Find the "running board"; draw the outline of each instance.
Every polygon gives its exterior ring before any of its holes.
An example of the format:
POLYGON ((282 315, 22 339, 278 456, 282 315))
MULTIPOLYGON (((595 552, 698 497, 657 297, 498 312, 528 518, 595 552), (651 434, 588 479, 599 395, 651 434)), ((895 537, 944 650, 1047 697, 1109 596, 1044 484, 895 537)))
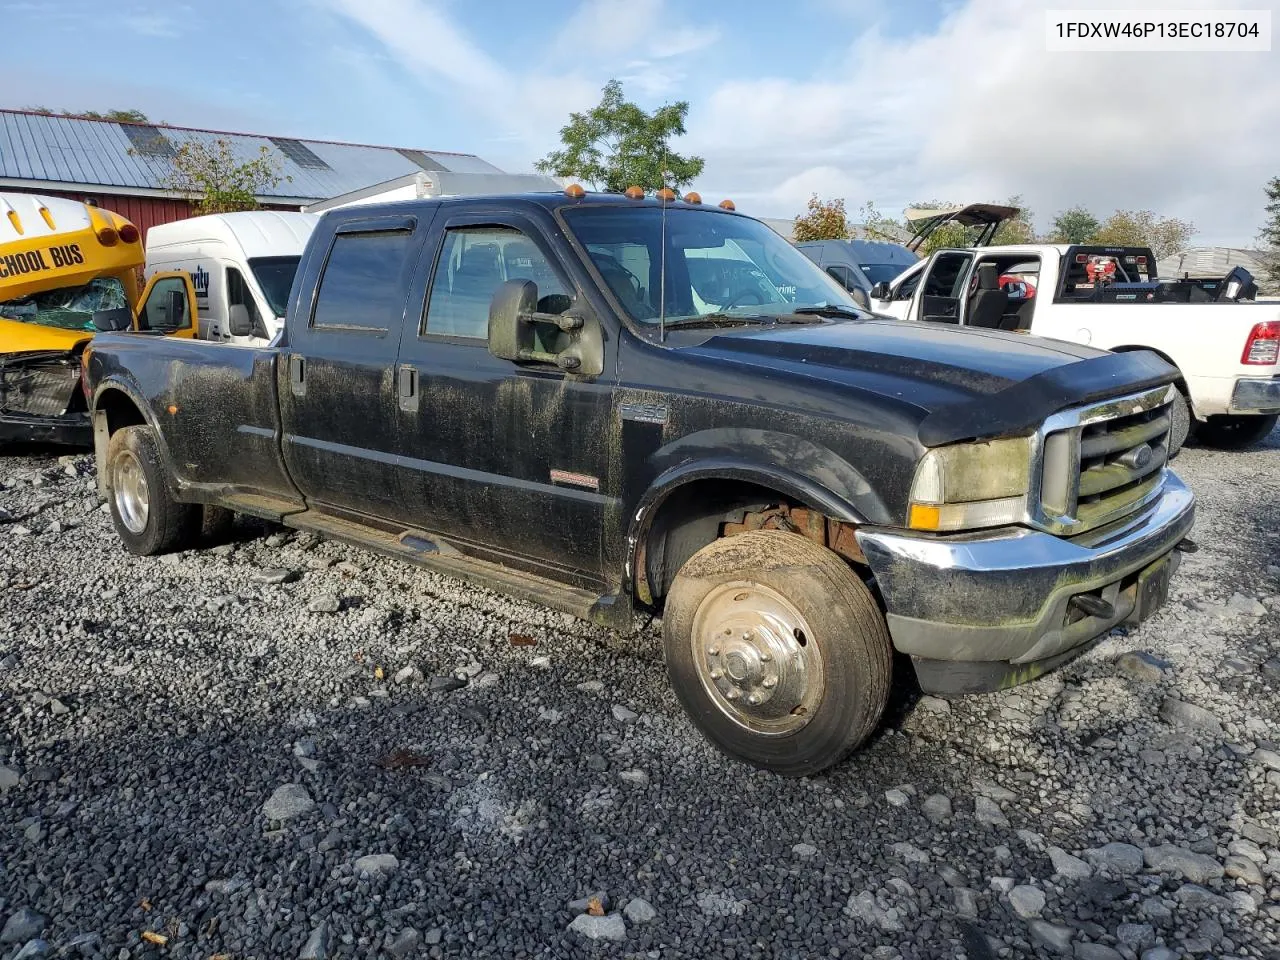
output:
POLYGON ((216 504, 236 512, 279 523, 288 515, 298 513, 306 509, 300 502, 266 496, 250 494, 235 494, 218 497, 216 504))
POLYGON ((630 633, 632 625, 632 608, 625 598, 612 595, 598 595, 590 591, 561 584, 542 577, 465 555, 444 540, 422 531, 405 530, 397 534, 311 510, 284 515, 281 522, 287 526, 412 562, 431 570, 516 598, 551 608, 614 630, 630 633))

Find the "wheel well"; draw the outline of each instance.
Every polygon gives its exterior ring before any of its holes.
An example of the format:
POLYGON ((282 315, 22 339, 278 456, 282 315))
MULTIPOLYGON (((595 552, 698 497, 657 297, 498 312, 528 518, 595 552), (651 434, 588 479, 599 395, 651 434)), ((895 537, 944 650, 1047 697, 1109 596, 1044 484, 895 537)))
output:
POLYGON ((1186 396, 1188 392, 1187 386, 1178 365, 1169 355, 1158 349, 1149 346, 1135 345, 1123 345, 1111 348, 1111 352, 1133 352, 1141 350, 1146 350, 1156 354, 1172 366, 1178 371, 1178 377, 1175 382, 1180 391, 1186 396))
POLYGON ((106 417, 108 433, 113 434, 118 430, 126 426, 146 424, 145 416, 131 398, 121 390, 109 389, 100 393, 95 402, 95 410, 103 413, 106 417))
POLYGON ((671 493, 662 503, 640 545, 636 562, 636 594, 641 601, 657 606, 685 562, 704 547, 722 537, 757 529, 779 529, 807 537, 834 550, 847 560, 866 563, 853 535, 854 524, 836 521, 806 507, 771 488, 749 482, 709 478, 689 482, 671 493))

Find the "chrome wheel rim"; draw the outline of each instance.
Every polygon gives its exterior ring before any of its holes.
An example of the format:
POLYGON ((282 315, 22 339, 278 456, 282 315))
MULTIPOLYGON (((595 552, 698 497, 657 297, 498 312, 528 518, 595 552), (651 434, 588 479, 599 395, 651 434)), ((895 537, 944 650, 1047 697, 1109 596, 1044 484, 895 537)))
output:
POLYGON ((149 487, 141 463, 132 452, 125 450, 119 453, 115 460, 111 477, 114 502, 121 521, 131 533, 141 534, 145 531, 149 514, 149 487))
POLYGON ((753 733, 774 736, 790 735, 810 722, 821 699, 825 683, 822 658, 807 620, 789 600, 768 586, 748 581, 739 581, 714 587, 701 602, 694 618, 691 641, 693 657, 701 684, 716 707, 730 720, 753 733))

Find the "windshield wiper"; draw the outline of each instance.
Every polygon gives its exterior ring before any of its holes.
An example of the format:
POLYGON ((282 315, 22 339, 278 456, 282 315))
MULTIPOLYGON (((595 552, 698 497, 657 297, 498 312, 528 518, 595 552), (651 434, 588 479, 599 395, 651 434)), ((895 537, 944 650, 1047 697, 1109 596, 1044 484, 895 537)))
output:
POLYGON ((775 318, 764 315, 745 315, 721 313, 711 313, 703 315, 671 319, 666 319, 663 325, 667 328, 683 328, 688 329, 725 327, 739 325, 746 325, 772 322, 775 318))
POLYGON ((866 316, 866 312, 853 307, 836 304, 830 305, 800 306, 791 312, 795 315, 805 316, 810 315, 828 318, 848 318, 861 319, 866 316))

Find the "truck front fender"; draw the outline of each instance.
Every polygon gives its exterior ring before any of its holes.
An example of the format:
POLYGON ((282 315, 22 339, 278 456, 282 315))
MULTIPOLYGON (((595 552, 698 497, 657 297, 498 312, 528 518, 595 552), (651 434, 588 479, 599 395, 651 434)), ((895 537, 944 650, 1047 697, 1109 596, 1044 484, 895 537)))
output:
POLYGON ((139 417, 142 425, 148 426, 154 433, 171 493, 177 500, 181 485, 174 471, 171 457, 164 433, 161 429, 154 409, 134 383, 120 374, 113 373, 104 378, 95 386, 90 403, 99 496, 106 498, 106 454, 111 432, 111 394, 121 395, 120 403, 128 402, 137 413, 137 418, 130 419, 126 425, 132 425, 139 417))
MULTIPOLYGON (((889 522, 889 512, 862 473, 834 452, 794 436, 764 430, 733 428, 713 429, 692 434, 663 447, 648 459, 656 475, 632 511, 629 524, 625 580, 645 603, 653 601, 645 561, 647 546, 656 521, 675 493, 690 490, 691 485, 706 481, 739 482, 773 492, 778 498, 851 524, 889 522)), ((706 494, 714 502, 717 493, 712 486, 706 494)))

